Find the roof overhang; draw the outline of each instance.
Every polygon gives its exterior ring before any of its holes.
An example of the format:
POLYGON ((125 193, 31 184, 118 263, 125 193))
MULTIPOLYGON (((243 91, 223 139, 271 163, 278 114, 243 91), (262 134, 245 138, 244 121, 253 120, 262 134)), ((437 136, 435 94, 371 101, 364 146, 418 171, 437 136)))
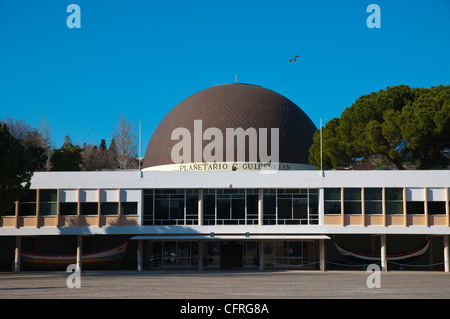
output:
POLYGON ((266 235, 254 234, 253 235, 248 233, 244 234, 219 234, 209 233, 211 234, 187 235, 140 235, 132 237, 131 240, 198 240, 309 240, 330 239, 330 237, 325 235, 300 235, 302 234, 294 235, 275 235, 271 234, 266 235))

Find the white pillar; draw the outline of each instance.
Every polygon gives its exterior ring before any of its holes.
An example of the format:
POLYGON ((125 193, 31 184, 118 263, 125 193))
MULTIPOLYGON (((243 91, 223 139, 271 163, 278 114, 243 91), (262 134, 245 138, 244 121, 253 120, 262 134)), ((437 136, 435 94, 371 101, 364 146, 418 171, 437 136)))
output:
POLYGON ((324 239, 320 239, 319 241, 319 245, 320 263, 320 269, 321 271, 325 271, 325 241, 324 239))
POLYGON ((21 243, 21 236, 16 236, 15 251, 14 271, 15 272, 17 273, 20 272, 20 261, 21 243))
POLYGON ((264 214, 263 203, 263 197, 264 195, 262 187, 261 189, 258 189, 258 225, 263 225, 263 218, 264 214))
POLYGON ((201 226, 203 225, 203 189, 198 189, 198 225, 201 226))
POLYGON ((445 235, 443 236, 444 242, 444 271, 446 272, 450 272, 449 255, 449 235, 445 235))
POLYGON ((81 272, 82 264, 82 235, 77 235, 77 246, 76 263, 76 270, 77 272, 81 272))
POLYGON ((137 269, 138 271, 142 271, 143 269, 143 240, 141 239, 139 240, 138 241, 137 258, 137 269))
POLYGON ((258 245, 258 260, 259 270, 261 273, 264 269, 264 242, 263 240, 259 240, 258 245))
POLYGON ((382 271, 387 271, 387 263, 386 246, 386 234, 382 234, 381 237, 381 267, 382 271))
POLYGON ((203 264, 204 242, 203 240, 199 240, 198 243, 198 259, 199 257, 198 264, 198 271, 203 271, 203 264))

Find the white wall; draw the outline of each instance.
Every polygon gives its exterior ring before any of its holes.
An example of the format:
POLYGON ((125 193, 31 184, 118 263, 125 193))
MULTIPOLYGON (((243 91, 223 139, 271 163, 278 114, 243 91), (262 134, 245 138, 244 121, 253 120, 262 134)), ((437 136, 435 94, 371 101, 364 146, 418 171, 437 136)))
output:
POLYGON ((115 189, 119 188, 128 189, 151 188, 226 188, 230 185, 234 188, 310 188, 333 187, 378 187, 441 188, 450 187, 450 170, 428 171, 325 171, 323 177, 319 171, 280 171, 274 174, 264 174, 258 171, 232 172, 142 172, 142 178, 138 171, 88 172, 35 172, 32 178, 31 188, 53 189, 57 188, 66 189, 82 188, 87 189, 115 189))

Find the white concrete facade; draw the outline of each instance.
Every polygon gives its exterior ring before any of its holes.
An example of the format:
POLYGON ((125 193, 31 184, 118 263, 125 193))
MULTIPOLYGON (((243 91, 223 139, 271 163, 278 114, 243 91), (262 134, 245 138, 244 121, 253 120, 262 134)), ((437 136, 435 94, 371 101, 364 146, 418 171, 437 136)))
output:
POLYGON ((275 172, 261 171, 180 172, 134 171, 90 172, 47 172, 35 173, 32 179, 31 189, 60 189, 60 199, 67 202, 77 201, 75 189, 80 189, 80 201, 103 201, 117 201, 119 197, 123 201, 138 201, 139 225, 105 226, 26 227, 0 227, 0 236, 52 235, 65 234, 69 235, 88 234, 128 234, 132 235, 147 234, 194 234, 203 235, 212 233, 241 235, 247 233, 254 236, 264 234, 421 234, 450 235, 450 227, 446 225, 429 226, 425 225, 412 226, 394 225, 325 225, 324 220, 323 189, 327 188, 360 187, 404 187, 408 199, 446 200, 446 215, 448 216, 448 206, 450 179, 450 170, 439 171, 327 171, 323 172, 317 171, 279 171, 275 172), (182 189, 234 189, 313 188, 319 190, 319 225, 252 225, 215 225, 205 226, 201 225, 165 226, 143 226, 142 219, 143 189, 182 189))

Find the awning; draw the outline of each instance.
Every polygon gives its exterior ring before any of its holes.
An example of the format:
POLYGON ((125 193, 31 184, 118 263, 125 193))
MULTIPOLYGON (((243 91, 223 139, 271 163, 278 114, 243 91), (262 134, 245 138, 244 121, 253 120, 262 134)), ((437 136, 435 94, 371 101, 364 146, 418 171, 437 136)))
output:
POLYGON ((330 239, 330 237, 323 235, 294 235, 254 234, 221 234, 209 233, 211 234, 187 235, 140 235, 132 237, 131 240, 309 240, 330 239))

